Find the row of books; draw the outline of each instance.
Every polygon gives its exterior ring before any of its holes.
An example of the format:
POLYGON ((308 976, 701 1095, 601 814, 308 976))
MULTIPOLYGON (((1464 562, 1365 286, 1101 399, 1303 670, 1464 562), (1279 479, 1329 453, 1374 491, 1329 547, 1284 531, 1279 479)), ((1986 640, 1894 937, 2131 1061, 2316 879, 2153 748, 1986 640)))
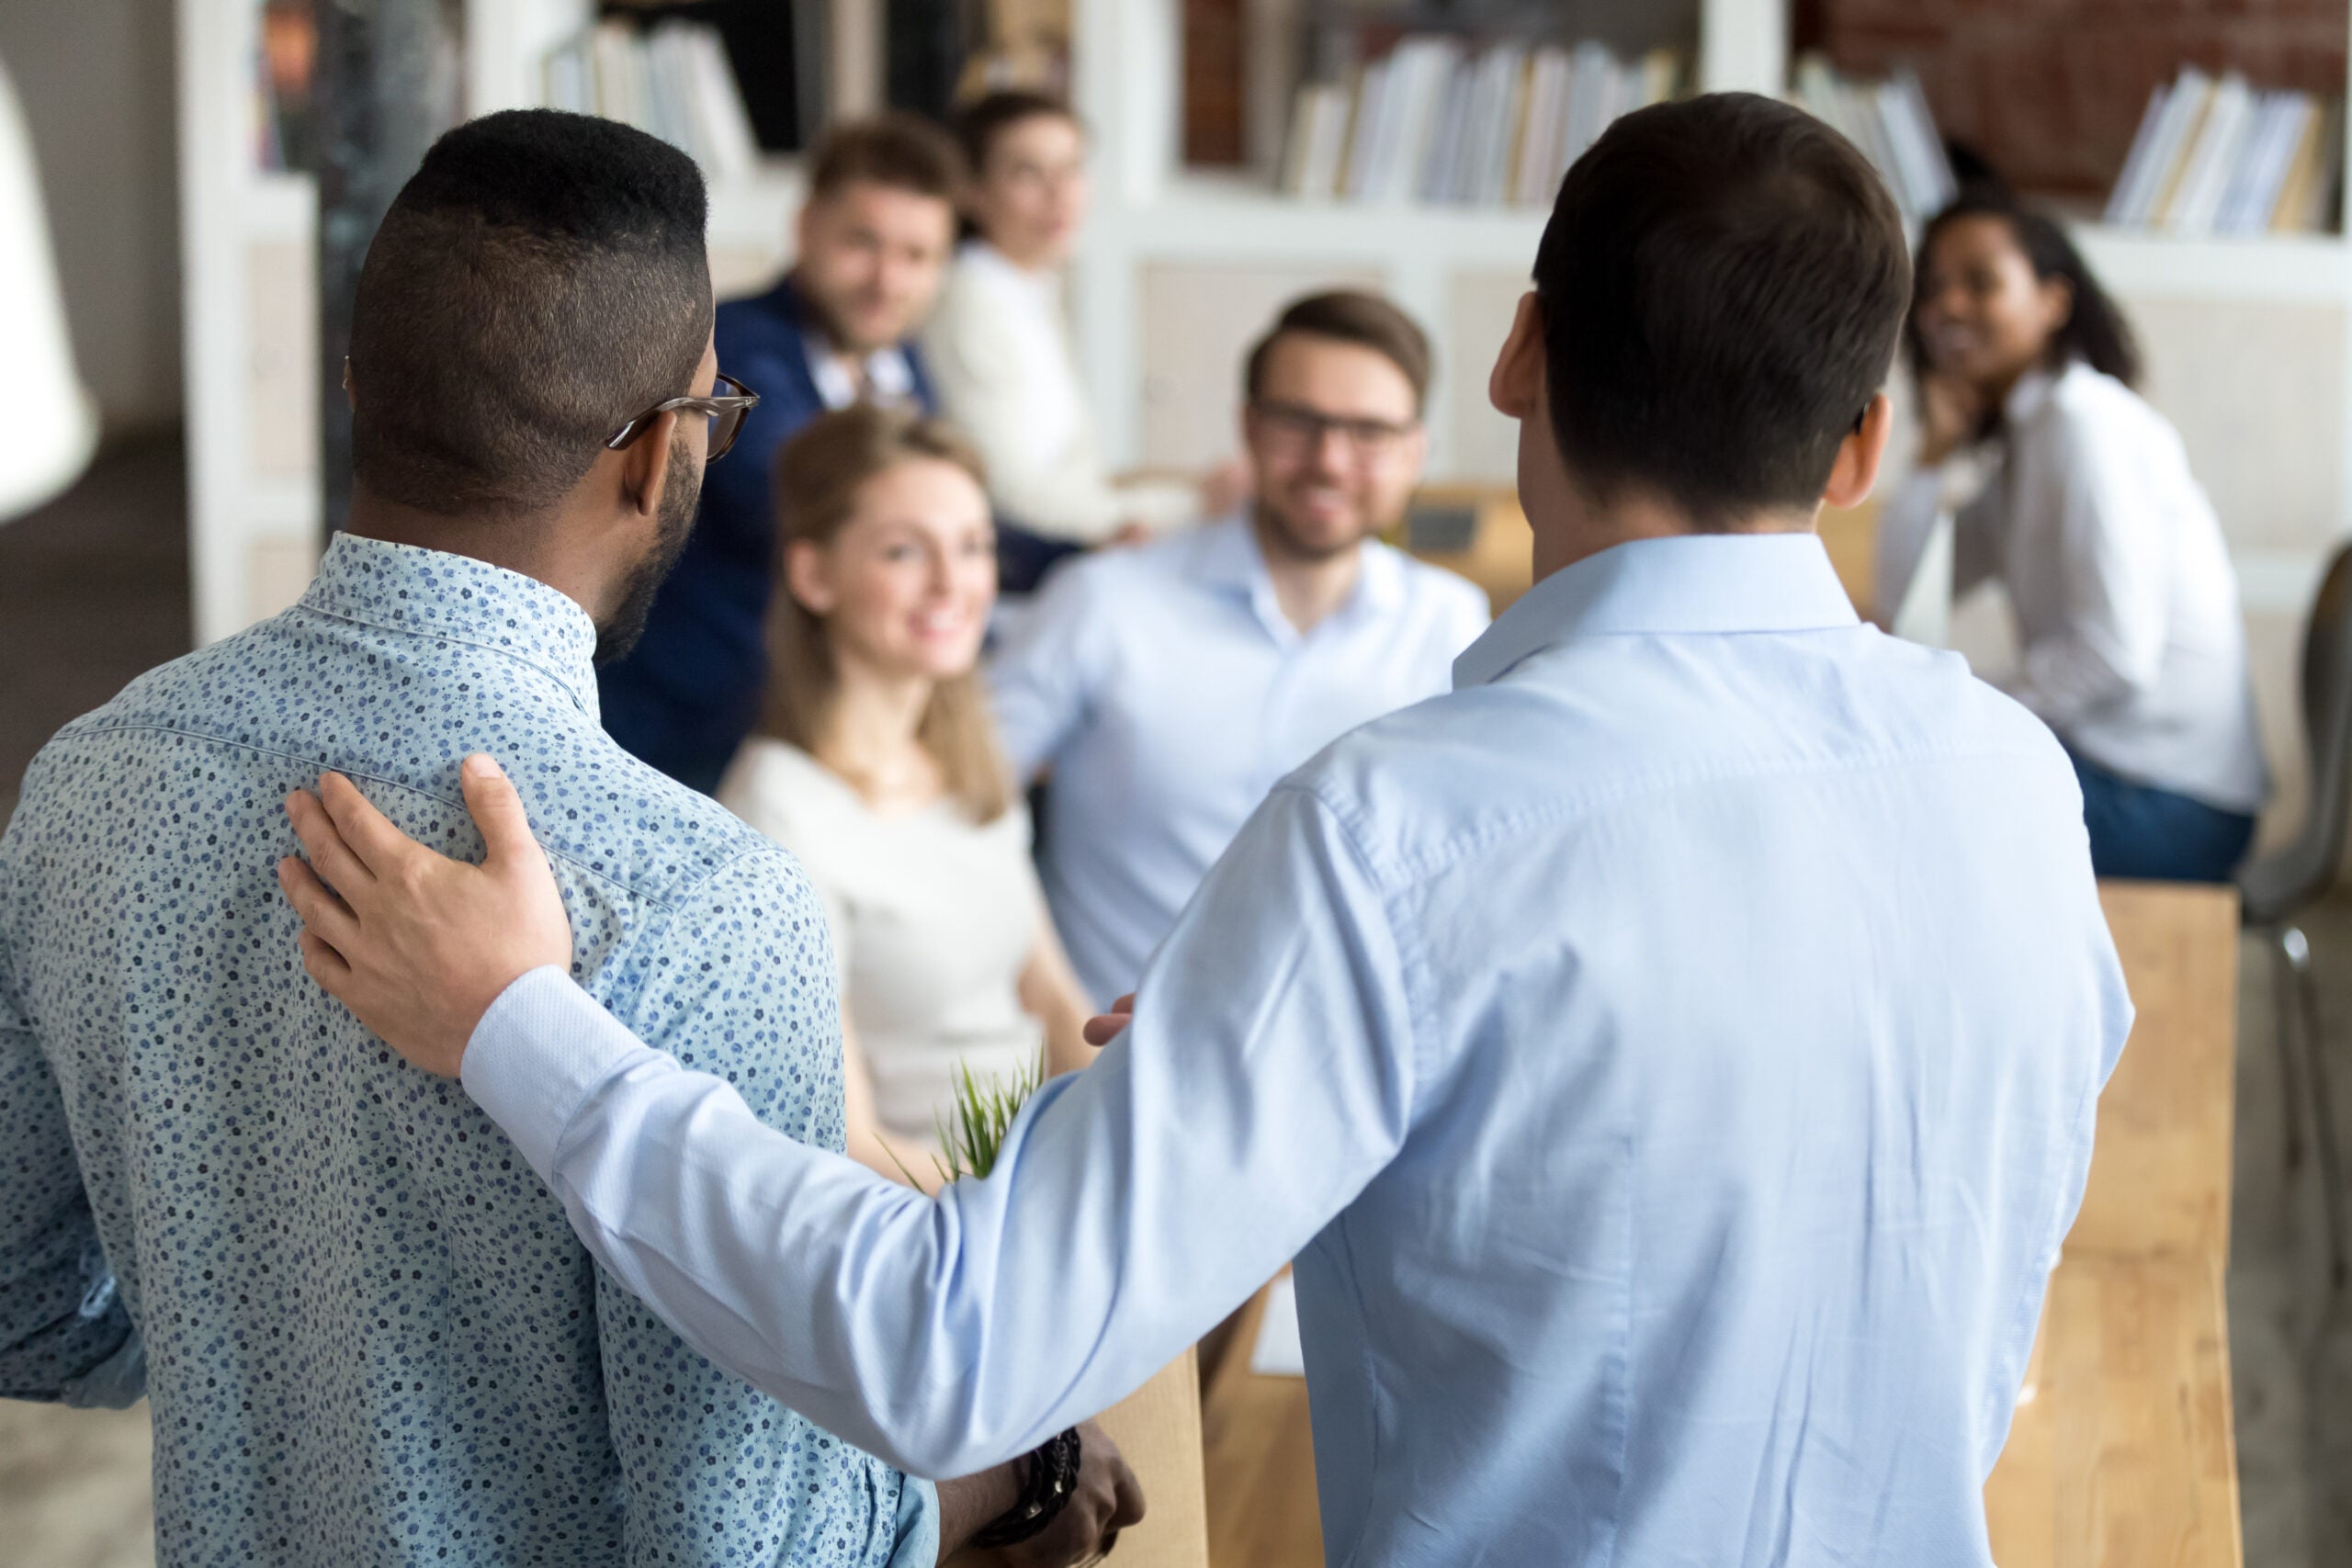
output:
POLYGON ((1871 160, 1906 216, 1924 219, 1940 209, 1957 195, 1956 180, 1918 78, 1906 70, 1877 83, 1839 74, 1821 55, 1808 53, 1797 60, 1792 97, 1807 111, 1839 130, 1871 160))
POLYGON ((2214 77, 2193 67, 2154 90, 2105 212, 2108 223, 2188 234, 2321 231, 2331 228, 2344 148, 2341 100, 2324 103, 2310 94, 2256 89, 2233 73, 2214 77))
POLYGON ((709 25, 668 19, 642 31, 624 22, 602 22, 549 53, 543 62, 544 96, 548 107, 616 119, 659 137, 692 155, 712 179, 744 174, 758 164, 759 142, 719 33, 709 25))
POLYGON ((1622 113, 1668 99, 1683 75, 1679 56, 1664 49, 1624 62, 1598 42, 1569 48, 1501 41, 1479 49, 1453 35, 1408 35, 1385 55, 1358 66, 1345 83, 1309 83, 1296 96, 1280 179, 1291 196, 1380 203, 1413 201, 1479 206, 1549 204, 1568 165, 1622 113))

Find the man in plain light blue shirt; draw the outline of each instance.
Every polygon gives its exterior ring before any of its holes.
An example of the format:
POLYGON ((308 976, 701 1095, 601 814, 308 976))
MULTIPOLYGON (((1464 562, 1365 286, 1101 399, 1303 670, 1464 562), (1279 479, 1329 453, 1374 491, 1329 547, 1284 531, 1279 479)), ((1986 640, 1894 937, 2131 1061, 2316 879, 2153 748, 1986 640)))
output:
POLYGON ((1285 309, 1249 357, 1243 422, 1257 492, 1240 513, 1138 549, 1104 551, 1063 567, 1022 616, 989 672, 999 730, 1018 777, 1052 771, 1041 833, 1043 880, 1057 927, 1083 985, 1099 1002, 1128 992, 1205 874, 1276 782, 1350 728, 1444 690, 1453 660, 1488 624, 1486 595, 1460 576, 1418 562, 1373 536, 1397 525, 1421 468, 1429 351, 1421 331, 1391 302, 1343 290, 1304 298, 1285 309))
POLYGON ((1150 964, 1131 1021, 1090 1069, 1048 1084, 1016 1123, 991 1175, 927 1198, 762 1129, 726 1084, 641 1046, 519 936, 547 902, 529 876, 441 862, 337 793, 339 828, 300 801, 297 826, 349 908, 297 876, 288 887, 317 936, 311 971, 419 1066, 453 1073, 547 1178, 591 1250, 708 1355, 827 1427, 919 1473, 946 1473, 1016 1452, 1138 1383, 1295 1255, 1327 1554, 1333 1563, 1989 1564, 1982 1486, 2004 1443, 2050 1270, 2086 1178, 2097 1100, 2132 1016, 2097 897, 2072 770, 2046 728, 1947 656, 1860 626, 1809 526, 1819 504, 1855 502, 1872 482, 1890 420, 1882 383, 1906 294, 1907 252, 1894 204, 1850 143, 1792 108, 1749 96, 1710 96, 1622 118, 1568 175, 1490 389, 1521 425, 1520 484, 1534 530, 1537 585, 1456 663, 1454 692, 1357 729, 1279 784, 1212 872, 1150 964))

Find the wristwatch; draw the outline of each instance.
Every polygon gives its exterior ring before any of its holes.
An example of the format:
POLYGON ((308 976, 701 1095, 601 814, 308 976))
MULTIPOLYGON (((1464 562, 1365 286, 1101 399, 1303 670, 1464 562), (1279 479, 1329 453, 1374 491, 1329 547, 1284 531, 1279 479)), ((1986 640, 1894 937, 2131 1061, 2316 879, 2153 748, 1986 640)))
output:
POLYGON ((1058 1434, 1024 1458, 1025 1475, 1022 1493, 1012 1507, 975 1533, 968 1544, 980 1548, 1000 1548, 1026 1541, 1045 1530, 1064 1509, 1075 1493, 1082 1455, 1080 1433, 1073 1427, 1058 1434))

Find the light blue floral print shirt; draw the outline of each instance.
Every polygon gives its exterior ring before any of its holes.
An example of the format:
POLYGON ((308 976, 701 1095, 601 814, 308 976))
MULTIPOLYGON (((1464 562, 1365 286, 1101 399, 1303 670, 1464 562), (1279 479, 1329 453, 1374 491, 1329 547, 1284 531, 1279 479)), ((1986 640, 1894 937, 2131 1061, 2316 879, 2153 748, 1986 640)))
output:
POLYGON ((0 1397, 153 1405, 161 1564, 868 1564, 930 1562, 936 1549, 936 1495, 711 1367, 593 1263, 529 1166, 458 1087, 405 1066, 306 977, 272 865, 296 847, 280 802, 327 767, 345 772, 404 829, 451 853, 480 853, 456 784, 461 757, 486 749, 508 765, 555 865, 575 931, 574 976, 642 1037, 737 1086, 771 1127, 833 1150, 843 1143, 836 991, 822 912, 793 862, 722 810, 626 756, 599 728, 588 615, 548 585, 466 558, 341 535, 298 607, 153 672, 59 734, 34 762, 0 852, 0 1397))

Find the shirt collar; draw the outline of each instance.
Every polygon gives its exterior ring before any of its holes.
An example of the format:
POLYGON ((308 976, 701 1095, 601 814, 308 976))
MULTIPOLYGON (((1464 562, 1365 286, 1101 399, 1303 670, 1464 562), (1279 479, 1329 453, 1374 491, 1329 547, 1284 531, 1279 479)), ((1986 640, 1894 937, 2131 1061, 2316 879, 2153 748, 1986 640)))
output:
POLYGON ((2021 376, 2009 390, 2003 401, 2002 417, 2006 424, 2015 426, 2030 421, 2048 401, 2063 371, 2044 367, 2038 367, 2021 376))
MULTIPOLYGON (((1213 587, 1227 589, 1255 604, 1261 603, 1286 627, 1275 602, 1272 581, 1247 506, 1196 531, 1199 547, 1193 563, 1195 579, 1213 587)), ((1385 614, 1399 607, 1406 594, 1405 565, 1400 554, 1375 539, 1366 539, 1359 546, 1360 562, 1358 583, 1337 615, 1385 614)))
POLYGON ((494 649, 542 671, 562 686, 593 720, 599 720, 598 690, 593 661, 598 634, 590 617, 571 598, 540 581, 472 558, 339 532, 332 538, 317 574, 300 603, 308 611, 402 634, 494 649))
POLYGON ((1192 566, 1196 580, 1210 586, 1232 590, 1246 597, 1254 597, 1261 589, 1271 590, 1271 581, 1247 512, 1238 512, 1201 526, 1196 533, 1197 547, 1192 566))
POLYGON ((843 409, 864 398, 878 404, 890 405, 909 401, 913 389, 912 369, 903 351, 895 345, 874 351, 865 358, 865 386, 845 367, 822 333, 813 327, 803 327, 804 354, 819 395, 829 410, 843 409))
POLYGON ((1532 654, 1577 638, 1610 635, 1711 635, 1789 632, 1855 626, 1859 619, 1816 535, 1800 534, 1681 536, 1626 542, 1574 563, 1535 584, 1454 661, 1455 689, 1492 682, 1532 654))

